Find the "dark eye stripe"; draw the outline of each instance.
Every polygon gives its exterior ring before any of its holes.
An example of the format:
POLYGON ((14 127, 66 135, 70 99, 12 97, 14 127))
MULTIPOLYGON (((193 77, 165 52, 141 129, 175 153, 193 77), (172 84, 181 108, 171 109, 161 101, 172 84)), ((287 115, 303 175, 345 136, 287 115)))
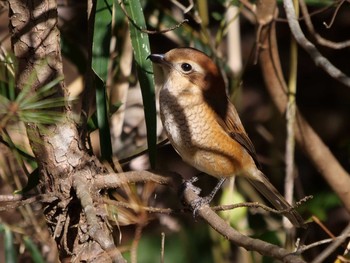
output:
POLYGON ((192 70, 192 66, 191 65, 187 63, 183 63, 182 65, 181 63, 181 67, 183 71, 188 72, 192 70))

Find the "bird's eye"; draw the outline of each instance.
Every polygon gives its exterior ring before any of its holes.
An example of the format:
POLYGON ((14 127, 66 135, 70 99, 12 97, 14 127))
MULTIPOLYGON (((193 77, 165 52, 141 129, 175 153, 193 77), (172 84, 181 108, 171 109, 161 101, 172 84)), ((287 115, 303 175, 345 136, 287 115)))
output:
POLYGON ((181 67, 184 72, 188 72, 192 70, 192 66, 191 65, 187 63, 183 63, 182 65, 181 63, 181 67))

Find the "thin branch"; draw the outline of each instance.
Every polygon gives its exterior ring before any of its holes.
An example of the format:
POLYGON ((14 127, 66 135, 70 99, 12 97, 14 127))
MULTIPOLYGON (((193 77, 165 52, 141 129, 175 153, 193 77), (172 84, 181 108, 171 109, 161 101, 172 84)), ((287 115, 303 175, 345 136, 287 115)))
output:
POLYGON ((278 210, 257 202, 245 202, 229 205, 225 205, 210 207, 214 211, 222 211, 229 210, 237 208, 245 207, 252 208, 260 208, 268 212, 274 213, 277 214, 284 214, 287 212, 289 212, 304 203, 313 198, 313 196, 309 195, 310 196, 306 196, 297 202, 294 205, 287 209, 282 210, 278 210))
POLYGON ((180 3, 181 2, 175 0, 171 0, 172 3, 182 10, 185 14, 189 12, 194 6, 193 0, 189 0, 189 5, 186 7, 180 3))
POLYGON ((174 30, 180 27, 185 23, 189 22, 187 18, 183 20, 179 23, 174 26, 167 29, 161 30, 150 30, 142 28, 131 18, 125 9, 123 2, 124 1, 118 1, 119 6, 120 4, 121 9, 132 25, 140 31, 147 34, 163 34, 174 30))
MULTIPOLYGON (((211 209, 216 212, 221 211, 233 210, 233 209, 245 207, 250 208, 256 208, 254 209, 260 208, 263 210, 276 214, 283 214, 287 212, 291 209, 295 208, 300 205, 300 204, 309 200, 313 196, 307 196, 300 201, 296 203, 296 205, 287 210, 277 210, 260 203, 256 202, 245 202, 234 204, 226 205, 212 206, 211 209)), ((169 214, 173 214, 193 213, 190 209, 186 207, 177 209, 169 208, 162 208, 146 206, 141 206, 140 204, 139 208, 150 213, 166 214, 171 215, 169 214)), ((136 207, 126 202, 113 200, 108 198, 103 198, 103 202, 110 205, 131 209, 136 207)))
POLYGON ((171 0, 171 2, 181 10, 182 10, 184 14, 188 15, 198 24, 202 24, 202 20, 198 13, 199 12, 195 9, 192 8, 194 7, 194 1, 192 0, 188 0, 189 4, 187 7, 182 4, 178 1, 176 0, 171 0), (189 12, 192 10, 193 9, 193 12, 189 12))
POLYGON ((293 35, 295 39, 309 54, 313 60, 316 65, 320 67, 333 78, 337 80, 342 83, 348 87, 350 87, 350 78, 337 68, 326 58, 321 54, 315 46, 308 40, 306 38, 300 27, 300 25, 296 17, 295 11, 292 0, 283 0, 285 10, 288 21, 289 26, 293 35))
POLYGON ((348 234, 341 235, 337 237, 333 238, 331 238, 320 240, 316 242, 306 245, 302 245, 297 249, 296 254, 301 254, 310 249, 314 247, 316 247, 325 244, 333 242, 339 239, 342 239, 344 242, 344 235, 346 239, 350 237, 350 233, 346 233, 348 234))
POLYGON ((313 263, 319 263, 324 262, 325 259, 333 252, 344 242, 347 237, 349 237, 350 231, 350 223, 349 223, 346 228, 342 231, 341 235, 338 236, 331 245, 330 245, 317 256, 312 262, 313 263))
POLYGON ((164 263, 164 254, 165 248, 164 250, 165 244, 165 234, 163 231, 161 234, 161 260, 160 258, 161 263, 164 263))
POLYGON ((314 36, 318 44, 331 48, 336 49, 342 49, 350 46, 350 40, 345 41, 341 42, 334 42, 324 38, 318 34, 315 30, 310 17, 306 4, 304 0, 300 0, 300 8, 303 15, 304 20, 309 32, 314 36))
POLYGON ((135 234, 131 245, 130 250, 131 263, 137 263, 137 249, 140 241, 142 237, 142 231, 144 227, 144 225, 136 225, 135 234))
POLYGON ((335 11, 333 15, 329 24, 328 24, 325 22, 323 22, 323 23, 328 30, 333 24, 338 13, 340 8, 344 3, 347 0, 343 0, 339 2, 338 6, 337 6, 335 11))
MULTIPOLYGON (((290 44, 290 66, 288 86, 288 99, 286 111, 286 128, 287 136, 286 140, 285 159, 286 166, 285 169, 286 172, 284 184, 285 194, 285 198, 290 204, 293 200, 294 187, 295 165, 295 160, 294 156, 295 152, 295 138, 294 131, 296 112, 296 104, 297 82, 298 56, 298 47, 296 42, 292 37, 290 44)), ((289 220, 283 220, 284 225, 285 229, 291 229, 292 226, 289 220)), ((297 7, 298 5, 298 1, 294 1, 294 5, 297 7)), ((296 15, 299 16, 299 14, 296 15)))
MULTIPOLYGON (((244 248, 249 251, 255 251, 263 255, 278 259, 284 262, 293 263, 299 263, 304 262, 299 256, 295 255, 284 249, 277 246, 258 239, 254 239, 250 237, 244 235, 240 233, 228 225, 227 222, 217 215, 207 204, 198 209, 198 215, 204 219, 211 227, 223 236, 228 239, 235 244, 244 248)), ((184 197, 185 201, 189 204, 193 204, 192 209, 194 209, 195 200, 198 200, 199 196, 190 188, 186 188, 184 191, 184 197)))
POLYGON ((6 211, 9 209, 14 209, 24 205, 31 204, 37 202, 42 202, 46 203, 55 201, 58 197, 55 197, 43 194, 43 195, 28 196, 18 195, 0 195, 0 205, 0 211, 6 211), (2 205, 1 203, 10 203, 6 205, 2 205))
POLYGON ((117 188, 124 184, 128 184, 142 182, 147 182, 151 181, 161 185, 166 185, 170 183, 174 178, 180 180, 180 176, 175 173, 161 173, 157 171, 129 171, 131 172, 119 173, 113 173, 101 175, 97 175, 93 180, 93 184, 96 189, 100 189, 117 188), (173 178, 168 177, 172 175, 173 178))
POLYGON ((89 177, 90 173, 88 170, 85 170, 73 175, 73 186, 80 201, 85 214, 88 227, 88 233, 91 238, 99 244, 104 251, 106 251, 111 258, 112 262, 120 263, 125 261, 120 252, 115 245, 113 239, 112 239, 108 230, 102 228, 101 224, 99 223, 98 214, 93 202, 91 191, 90 193, 91 186, 88 182, 89 177))
POLYGON ((318 217, 314 216, 312 216, 312 220, 323 230, 326 234, 332 238, 335 238, 335 236, 322 222, 318 217))
MULTIPOLYGON (((341 165, 321 139, 297 109, 296 116, 295 133, 296 139, 299 145, 313 163, 316 168, 321 174, 343 202, 347 211, 350 211, 350 193, 349 189, 350 185, 350 176, 347 172, 341 165)), ((262 33, 263 45, 265 49, 261 50, 259 59, 265 81, 265 85, 269 92, 272 99, 280 112, 284 115, 287 105, 287 86, 284 79, 279 59, 275 28, 275 23, 274 22, 264 28, 262 33)))

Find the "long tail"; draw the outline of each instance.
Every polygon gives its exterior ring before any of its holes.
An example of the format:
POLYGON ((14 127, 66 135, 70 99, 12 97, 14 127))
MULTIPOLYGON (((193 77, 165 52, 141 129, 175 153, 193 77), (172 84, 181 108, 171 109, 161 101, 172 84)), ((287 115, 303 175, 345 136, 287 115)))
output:
POLYGON ((288 212, 283 213, 291 222, 295 227, 301 227, 305 228, 306 226, 303 219, 299 213, 294 209, 291 206, 285 199, 278 191, 270 182, 266 176, 260 171, 258 176, 260 180, 248 179, 251 184, 277 209, 280 210, 287 210, 288 212))

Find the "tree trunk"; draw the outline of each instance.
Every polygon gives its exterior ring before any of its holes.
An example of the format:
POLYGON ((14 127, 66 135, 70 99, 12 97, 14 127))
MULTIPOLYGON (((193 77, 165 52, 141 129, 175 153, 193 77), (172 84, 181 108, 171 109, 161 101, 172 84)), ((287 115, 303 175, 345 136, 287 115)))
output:
MULTIPOLYGON (((58 114, 65 113, 62 122, 44 126, 31 123, 26 124, 28 136, 35 156, 38 163, 41 177, 40 191, 47 196, 44 203, 44 212, 50 232, 57 244, 61 260, 69 258, 69 261, 108 262, 125 262, 114 244, 110 229, 104 212, 96 209, 100 195, 98 191, 88 185, 88 180, 105 171, 95 156, 89 155, 84 142, 80 137, 77 124, 70 118, 71 112, 69 105, 57 109, 58 114)), ((40 87, 63 75, 60 45, 60 33, 57 27, 57 2, 50 0, 35 0, 29 1, 9 0, 10 14, 10 24, 12 47, 18 63, 16 79, 16 86, 19 91, 30 85, 30 95, 35 94, 40 87)), ((56 92, 54 96, 68 97, 68 92, 62 80, 55 86, 56 92)))

